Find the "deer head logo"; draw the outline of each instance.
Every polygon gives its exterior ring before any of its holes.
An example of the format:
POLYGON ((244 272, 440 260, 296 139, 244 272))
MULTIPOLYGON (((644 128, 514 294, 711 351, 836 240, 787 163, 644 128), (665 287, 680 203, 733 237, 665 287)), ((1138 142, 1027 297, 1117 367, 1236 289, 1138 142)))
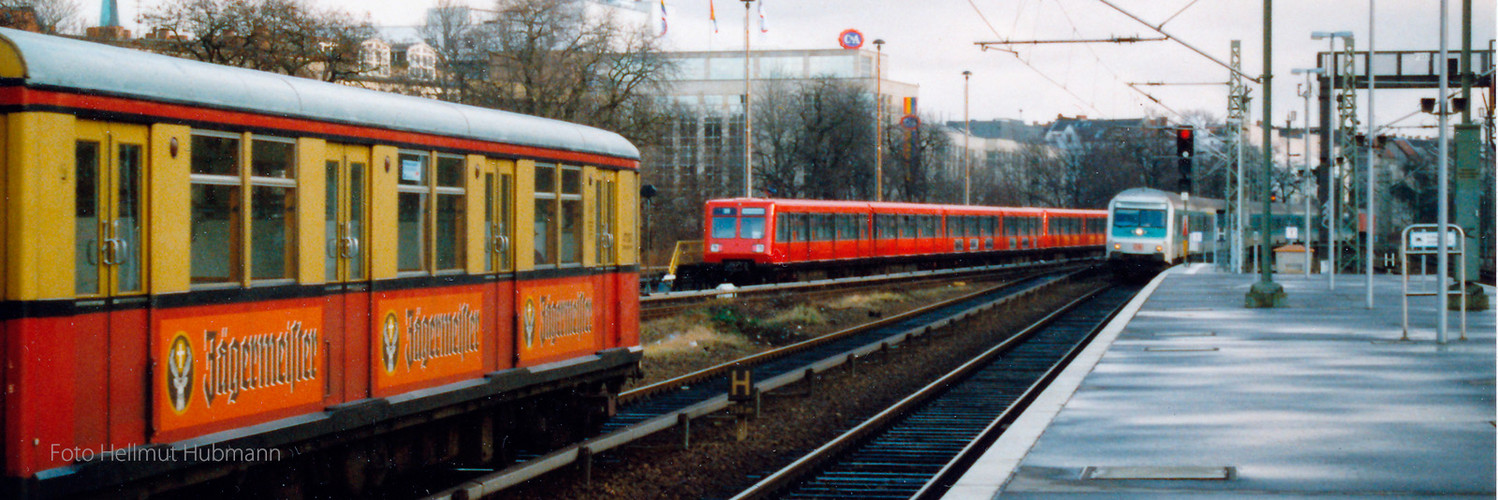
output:
POLYGON ((166 363, 168 371, 167 376, 169 398, 174 411, 179 414, 184 413, 189 405, 191 396, 194 361, 190 342, 184 332, 178 332, 174 337, 169 347, 166 363))
POLYGON ((393 374, 395 370, 398 357, 399 347, 399 331, 398 318, 394 312, 388 312, 383 323, 382 334, 382 358, 387 374, 393 374))

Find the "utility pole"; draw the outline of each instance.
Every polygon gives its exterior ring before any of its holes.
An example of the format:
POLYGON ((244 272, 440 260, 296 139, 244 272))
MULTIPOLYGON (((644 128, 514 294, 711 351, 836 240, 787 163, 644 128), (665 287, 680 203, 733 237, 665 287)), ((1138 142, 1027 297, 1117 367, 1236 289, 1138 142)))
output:
POLYGON ((1270 308, 1282 306, 1286 298, 1283 287, 1273 281, 1269 260, 1272 210, 1270 202, 1270 184, 1273 160, 1271 139, 1272 93, 1272 0, 1263 0, 1263 63, 1261 81, 1263 89, 1263 127, 1262 131, 1263 149, 1263 185, 1261 190, 1262 204, 1259 245, 1260 280, 1252 285, 1245 298, 1245 308, 1270 308))
POLYGON ((1455 126, 1455 207, 1459 208, 1455 216, 1455 222, 1468 235, 1465 246, 1466 275, 1458 277, 1457 284, 1466 288, 1469 301, 1468 310, 1485 310, 1488 302, 1483 288, 1475 284, 1482 265, 1482 254, 1479 222, 1482 216, 1481 152, 1481 126, 1472 122, 1471 111, 1472 106, 1471 89, 1474 83, 1474 71, 1472 67, 1472 0, 1462 0, 1462 53, 1459 71, 1462 84, 1461 95, 1467 104, 1463 107, 1461 124, 1455 126))
POLYGON ((1366 309, 1374 309, 1373 273, 1375 240, 1377 232, 1375 205, 1377 172, 1376 165, 1378 159, 1376 133, 1374 118, 1375 109, 1374 105, 1375 81, 1374 60, 1376 54, 1374 44, 1374 0, 1369 0, 1369 28, 1368 57, 1365 67, 1368 83, 1368 121, 1366 139, 1367 144, 1366 199, 1365 255, 1364 260, 1366 279, 1366 309))
POLYGON ((744 85, 745 89, 744 110, 745 117, 744 138, 744 152, 745 198, 753 198, 752 183, 752 122, 751 107, 752 103, 751 82, 750 19, 750 8, 754 0, 742 0, 745 6, 744 29, 745 50, 744 55, 744 85))
POLYGON ((1440 43, 1438 71, 1439 76, 1437 105, 1439 126, 1438 141, 1438 235, 1438 259, 1437 268, 1440 303, 1438 317, 1437 344, 1445 344, 1448 328, 1449 253, 1448 244, 1449 207, 1448 168, 1448 116, 1449 110, 1447 97, 1449 81, 1448 68, 1449 64, 1447 28, 1448 20, 1447 0, 1440 0, 1440 21, 1438 25, 1440 32, 1440 43))
POLYGON ((885 42, 881 39, 877 39, 872 42, 876 47, 876 57, 875 72, 876 90, 875 94, 876 106, 875 121, 876 137, 876 201, 883 201, 882 178, 883 120, 882 73, 882 46, 885 42))

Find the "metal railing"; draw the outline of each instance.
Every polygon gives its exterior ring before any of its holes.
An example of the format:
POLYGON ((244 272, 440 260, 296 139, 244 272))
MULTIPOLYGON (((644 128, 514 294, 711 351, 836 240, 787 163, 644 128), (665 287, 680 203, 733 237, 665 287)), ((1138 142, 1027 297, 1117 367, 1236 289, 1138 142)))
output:
MULTIPOLYGON (((1428 276, 1423 256, 1439 254, 1440 245, 1444 244, 1448 245, 1448 258, 1455 256, 1460 263, 1460 273, 1456 276, 1466 276, 1465 235, 1461 227, 1454 224, 1447 224, 1447 235, 1441 235, 1437 224, 1419 224, 1409 226, 1402 232, 1400 253, 1402 281, 1402 321, 1403 331, 1401 340, 1409 341, 1409 296, 1441 296, 1438 311, 1448 308, 1449 296, 1454 294, 1449 290, 1426 291, 1422 289, 1414 292, 1410 291, 1409 257, 1413 255, 1422 256, 1419 276, 1428 276)), ((1460 288, 1461 334, 1460 340, 1466 341, 1467 323, 1467 299, 1466 286, 1457 286, 1460 288)), ((1430 281, 1421 279, 1422 286, 1430 281)))

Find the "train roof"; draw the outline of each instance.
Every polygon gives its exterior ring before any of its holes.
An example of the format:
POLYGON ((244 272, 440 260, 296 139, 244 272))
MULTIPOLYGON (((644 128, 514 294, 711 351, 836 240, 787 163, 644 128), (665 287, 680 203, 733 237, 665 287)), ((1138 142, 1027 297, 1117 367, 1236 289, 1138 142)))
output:
POLYGON ((189 60, 120 47, 0 27, 0 78, 19 81, 27 87, 78 91, 86 94, 115 96, 379 128, 465 138, 482 141, 598 155, 639 161, 639 149, 616 133, 574 123, 359 88, 291 76, 189 60))
POLYGON ((908 210, 929 211, 938 210, 954 212, 999 210, 1004 211, 1033 213, 1048 212, 1060 214, 1103 214, 1104 210, 1042 208, 1030 207, 999 207, 968 205, 954 205, 919 203, 855 201, 759 198, 736 197, 738 198, 712 199, 707 201, 708 204, 723 203, 765 203, 784 207, 833 209, 834 208, 868 208, 878 210, 908 210))

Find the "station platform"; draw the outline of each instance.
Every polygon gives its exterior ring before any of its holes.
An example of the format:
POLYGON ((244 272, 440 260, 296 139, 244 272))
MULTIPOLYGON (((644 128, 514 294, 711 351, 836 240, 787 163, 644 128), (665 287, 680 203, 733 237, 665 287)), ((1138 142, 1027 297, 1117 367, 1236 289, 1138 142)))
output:
POLYGON ((1244 309, 1244 295, 1259 276, 1216 272, 1206 264, 1174 267, 1144 290, 945 495, 945 499, 1031 498, 1276 497, 1495 497, 1495 459, 1495 310, 1468 313, 1468 340, 1460 341, 1460 313, 1450 312, 1448 342, 1436 343, 1436 297, 1410 297, 1411 341, 1401 341, 1401 277, 1375 276, 1375 310, 1366 309, 1363 275, 1338 275, 1336 290, 1329 290, 1325 276, 1276 275, 1288 295, 1285 308, 1244 309))

